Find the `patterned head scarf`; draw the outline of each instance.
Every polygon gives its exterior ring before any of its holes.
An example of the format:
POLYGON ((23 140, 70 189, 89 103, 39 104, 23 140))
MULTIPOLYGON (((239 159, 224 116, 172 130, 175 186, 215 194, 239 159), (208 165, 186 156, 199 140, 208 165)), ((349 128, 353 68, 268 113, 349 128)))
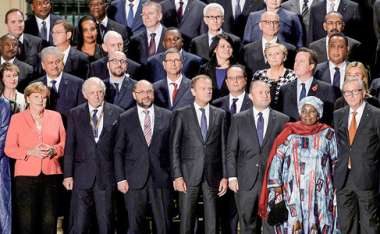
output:
POLYGON ((300 114, 302 109, 302 108, 305 104, 309 104, 313 106, 317 111, 319 115, 319 118, 322 118, 323 112, 323 102, 318 98, 314 96, 307 96, 300 101, 298 105, 298 110, 300 114))

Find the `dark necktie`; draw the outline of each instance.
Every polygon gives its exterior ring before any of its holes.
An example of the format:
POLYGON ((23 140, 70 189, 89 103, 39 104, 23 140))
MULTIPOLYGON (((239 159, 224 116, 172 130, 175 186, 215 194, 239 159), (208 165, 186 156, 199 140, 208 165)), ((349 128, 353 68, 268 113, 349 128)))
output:
POLYGON ((333 79, 333 86, 340 88, 340 72, 339 67, 335 67, 335 71, 333 79))
POLYGON ((202 112, 201 119, 201 131, 203 140, 206 141, 207 135, 207 120, 205 110, 204 108, 200 108, 198 109, 202 112))
POLYGON ((233 98, 232 101, 233 101, 230 108, 230 112, 232 115, 236 113, 237 111, 237 105, 236 104, 239 99, 237 98, 233 98))
POLYGON ((42 26, 40 32, 40 37, 44 40, 48 41, 47 34, 47 32, 46 21, 42 21, 42 26))
POLYGON ((304 2, 302 8, 302 14, 301 12, 302 17, 306 17, 304 16, 309 12, 308 1, 309 0, 304 0, 304 2))
POLYGON ((52 80, 50 81, 51 85, 51 90, 57 94, 58 94, 58 90, 56 86, 57 81, 56 80, 52 80))
POLYGON ((127 26, 131 29, 133 25, 134 21, 134 17, 133 6, 134 6, 132 2, 130 2, 129 5, 129 10, 127 20, 127 26))
POLYGON ((115 88, 115 95, 113 101, 113 103, 117 103, 116 102, 119 96, 120 91, 119 88, 119 83, 113 83, 113 84, 115 88))
POLYGON ((106 32, 106 27, 101 23, 99 24, 100 28, 99 26, 100 30, 101 38, 103 39, 106 32))
POLYGON ((98 138, 98 119, 97 114, 98 110, 96 109, 94 109, 93 112, 91 119, 93 129, 93 133, 95 138, 98 138))
POLYGON ((23 43, 20 41, 18 41, 18 45, 17 58, 22 61, 26 60, 25 59, 25 49, 23 43))
POLYGON ((156 51, 156 46, 155 39, 156 33, 151 33, 150 36, 150 40, 148 50, 149 57, 154 55, 156 51))
POLYGON ((149 110, 146 110, 142 112, 145 114, 144 123, 144 136, 146 140, 148 146, 150 145, 152 137, 151 118, 150 120, 149 110))
POLYGON ((173 89, 172 93, 171 97, 172 95, 172 105, 174 104, 178 90, 178 86, 177 83, 173 83, 175 82, 171 83, 172 86, 173 84, 173 89))
POLYGON ((240 0, 236 0, 235 11, 235 19, 236 19, 240 16, 242 12, 241 11, 240 0))
POLYGON ((306 97, 306 92, 305 83, 301 83, 301 87, 302 85, 301 90, 299 98, 299 102, 300 101, 305 97, 306 97))
POLYGON ((183 8, 184 2, 181 0, 179 2, 179 8, 177 9, 177 13, 178 21, 180 22, 182 20, 183 12, 183 8))
POLYGON ((258 140, 261 147, 263 141, 264 125, 264 120, 262 112, 259 112, 258 115, 259 116, 257 122, 257 132, 258 140))

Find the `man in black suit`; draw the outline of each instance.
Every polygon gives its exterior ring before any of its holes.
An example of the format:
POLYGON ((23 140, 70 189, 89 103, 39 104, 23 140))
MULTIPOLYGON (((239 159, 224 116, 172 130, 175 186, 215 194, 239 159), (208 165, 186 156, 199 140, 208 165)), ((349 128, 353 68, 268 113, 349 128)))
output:
POLYGON ((40 81, 50 88, 51 92, 49 100, 47 106, 48 109, 54 110, 61 113, 65 125, 66 127, 66 118, 68 114, 70 109, 84 102, 84 101, 81 89, 82 89, 83 80, 77 77, 64 72, 63 71, 63 55, 57 47, 50 46, 45 48, 41 52, 41 57, 42 67, 46 74, 46 75, 36 80, 36 81, 40 81))
MULTIPOLYGON (((285 123, 289 120, 288 116, 274 110, 269 107, 271 101, 270 92, 270 86, 263 81, 257 80, 251 82, 250 91, 250 97, 254 107, 233 116, 228 138, 227 151, 227 170, 230 189, 235 192, 235 199, 238 210, 240 223, 240 232, 245 234, 252 233, 260 233, 261 228, 260 221, 257 214, 258 208, 258 198, 260 193, 262 177, 264 173, 267 158, 271 149, 275 138, 282 130, 285 123)), ((274 233, 274 228, 264 223, 264 233, 274 233)))
POLYGON ((173 111, 177 109, 188 105, 194 103, 194 98, 191 93, 191 80, 186 77, 182 72, 183 64, 182 58, 180 52, 174 48, 169 48, 164 54, 164 58, 162 63, 166 74, 165 78, 154 83, 155 97, 155 104, 159 106, 173 111))
POLYGON ((265 5, 263 0, 254 0, 246 1, 248 0, 243 1, 237 0, 213 0, 209 2, 214 2, 218 3, 223 6, 225 10, 224 15, 224 19, 223 30, 229 33, 231 33, 241 38, 243 37, 245 27, 249 13, 264 9, 265 5))
POLYGON ((113 165, 113 147, 116 140, 115 135, 119 116, 122 112, 122 109, 104 101, 104 96, 106 87, 101 79, 92 77, 85 81, 82 88, 84 96, 88 101, 70 110, 68 117, 67 132, 67 138, 65 147, 64 174, 63 184, 67 190, 72 190, 71 213, 70 219, 72 222, 70 233, 89 233, 91 226, 92 216, 96 217, 98 230, 100 234, 113 233, 112 194, 115 184, 113 165))
POLYGON ((52 45, 52 38, 51 31, 54 24, 56 20, 60 19, 62 18, 51 13, 52 9, 51 0, 31 0, 31 9, 33 13, 26 18, 25 25, 25 33, 31 34, 39 37, 44 41, 45 45, 52 45))
POLYGON ((310 18, 309 33, 308 38, 310 39, 309 43, 315 41, 327 35, 323 27, 323 22, 326 14, 332 11, 337 11, 343 16, 343 20, 346 26, 346 34, 349 36, 359 40, 360 33, 357 33, 361 30, 357 27, 360 27, 360 15, 359 8, 358 4, 350 0, 340 0, 339 2, 335 0, 323 0, 313 5, 310 9, 310 18))
POLYGON ((18 39, 18 48, 17 59, 26 63, 30 65, 35 68, 40 68, 40 58, 39 53, 43 47, 42 39, 38 37, 34 36, 30 34, 24 33, 25 27, 24 14, 21 10, 13 8, 8 11, 5 15, 5 23, 7 26, 7 31, 18 39))
MULTIPOLYGON (((102 47, 103 51, 107 53, 111 53, 115 51, 124 51, 123 42, 122 36, 118 33, 114 31, 108 31, 104 37, 102 47)), ((107 65, 108 56, 99 59, 95 61, 90 64, 90 71, 88 76, 90 77, 94 76, 100 78, 104 80, 109 78, 109 73, 107 65)), ((128 72, 131 76, 140 78, 140 71, 141 65, 131 59, 127 58, 128 66, 128 72)))
POLYGON ((380 110, 369 104, 364 101, 366 91, 362 80, 358 78, 352 78, 350 77, 345 80, 343 87, 343 95, 349 105, 334 112, 334 126, 336 134, 338 157, 334 170, 334 185, 336 190, 340 227, 343 233, 355 234, 358 233, 380 233, 379 208, 378 198, 379 174, 380 136, 380 110))
POLYGON ((136 61, 141 64, 146 64, 148 58, 156 54, 164 51, 163 44, 163 40, 166 29, 160 22, 162 18, 162 8, 160 4, 152 1, 149 1, 143 4, 142 13, 142 17, 145 29, 140 32, 135 34, 131 39, 129 44, 128 53, 128 57, 136 61))
POLYGON ((65 20, 58 20, 54 23, 51 34, 52 32, 53 43, 64 55, 63 64, 64 62, 64 67, 63 71, 83 79, 86 79, 88 75, 89 65, 89 60, 88 56, 84 53, 71 46, 70 43, 73 32, 73 26, 65 20))
POLYGON ((259 27, 262 33, 262 36, 260 40, 246 44, 243 48, 241 54, 241 58, 242 62, 247 66, 248 77, 251 77, 256 71, 264 69, 269 67, 264 54, 265 47, 267 43, 277 42, 282 44, 286 47, 288 51, 288 55, 284 65, 288 68, 290 68, 293 66, 296 48, 292 45, 284 41, 282 41, 278 38, 278 34, 280 29, 280 19, 277 13, 269 11, 265 11, 261 16, 261 19, 259 23, 259 27))
MULTIPOLYGON (((208 27, 208 32, 200 35, 196 37, 191 41, 190 48, 190 52, 199 56, 206 60, 210 60, 210 53, 209 49, 213 39, 217 35, 223 33, 222 27, 224 20, 224 9, 220 4, 216 3, 210 3, 204 8, 203 13, 203 19, 205 23, 208 27)), ((241 48, 241 42, 240 38, 230 33, 225 33, 230 36, 233 42, 233 49, 234 55, 237 59, 237 57, 241 48)))
POLYGON ((203 33, 207 32, 207 28, 203 20, 203 11, 206 4, 198 0, 192 0, 182 1, 184 0, 177 1, 169 0, 165 0, 160 2, 162 9, 163 16, 162 23, 167 27, 177 27, 182 34, 184 41, 184 46, 185 50, 187 50, 192 39, 193 38, 203 33))
POLYGON ((105 80, 106 89, 105 100, 118 106, 125 110, 126 110, 134 106, 135 102, 132 96, 133 85, 137 82, 129 75, 131 74, 126 73, 128 65, 127 59, 124 53, 120 51, 114 51, 108 55, 107 67, 110 75, 109 79, 105 80))
POLYGON ((171 120, 171 112, 162 108, 153 105, 154 97, 153 85, 144 79, 135 84, 133 91, 133 96, 136 101, 137 106, 123 113, 120 117, 120 123, 117 130, 114 152, 115 157, 114 161, 115 175, 118 190, 124 194, 125 202, 125 206, 128 212, 129 229, 127 233, 148 233, 148 226, 145 219, 149 204, 152 211, 156 234, 163 234, 170 233, 170 229, 171 223, 169 215, 171 200, 171 189, 169 143, 171 120))
POLYGON ((332 124, 332 116, 335 100, 341 95, 340 90, 336 87, 332 86, 325 82, 315 79, 313 76, 317 63, 315 52, 307 48, 300 48, 296 55, 294 66, 294 71, 297 77, 297 79, 281 87, 280 90, 278 104, 279 102, 279 110, 283 113, 289 116, 291 121, 299 121, 298 104, 301 99, 307 96, 315 96, 319 98, 324 102, 323 111, 324 114, 321 122, 328 124, 332 124))
POLYGON ((176 110, 172 123, 172 128, 170 140, 171 174, 173 179, 174 189, 179 192, 179 206, 181 215, 180 230, 180 234, 192 233, 197 202, 200 192, 203 196, 205 224, 205 234, 217 234, 216 215, 216 205, 217 197, 223 196, 227 190, 227 181, 225 167, 225 141, 226 136, 225 113, 224 111, 209 104, 212 97, 212 81, 208 76, 202 75, 198 75, 192 79, 192 87, 191 91, 195 98, 194 103, 186 107, 176 110))
POLYGON ((328 46, 328 54, 329 60, 325 62, 318 64, 314 76, 315 78, 326 82, 340 89, 344 88, 343 87, 343 83, 345 76, 345 72, 347 63, 348 49, 348 39, 341 33, 334 33, 329 37, 328 46))
POLYGON ((12 63, 18 66, 20 73, 18 77, 18 81, 19 83, 17 89, 22 93, 27 84, 31 83, 30 82, 34 77, 33 78, 34 71, 32 66, 19 60, 16 58, 18 47, 18 42, 15 36, 14 36, 10 34, 6 34, 0 38, 0 53, 1 57, 0 60, 0 64, 2 64, 6 62, 12 63))
MULTIPOLYGON (((345 24, 343 20, 343 16, 338 12, 333 11, 329 13, 325 16, 325 19, 323 25, 323 29, 327 32, 327 36, 310 43, 309 47, 316 52, 317 56, 318 63, 324 62, 328 60, 327 51, 327 42, 329 37, 334 33, 343 32, 345 24)), ((361 42, 347 36, 348 43, 348 47, 349 51, 348 57, 350 61, 354 61, 359 60, 360 62, 362 57, 363 52, 361 50, 361 42)))
MULTIPOLYGON (((182 69, 182 73, 186 76, 190 78, 196 76, 199 72, 202 61, 200 57, 188 52, 183 50, 183 40, 181 34, 177 28, 168 28, 165 33, 163 43, 165 49, 167 50, 171 48, 176 48, 180 53, 183 64, 182 69)), ((164 69, 163 64, 164 56, 165 52, 161 52, 153 56, 148 59, 146 67, 148 71, 147 72, 150 81, 155 82, 164 79, 166 76, 166 72, 164 69)))

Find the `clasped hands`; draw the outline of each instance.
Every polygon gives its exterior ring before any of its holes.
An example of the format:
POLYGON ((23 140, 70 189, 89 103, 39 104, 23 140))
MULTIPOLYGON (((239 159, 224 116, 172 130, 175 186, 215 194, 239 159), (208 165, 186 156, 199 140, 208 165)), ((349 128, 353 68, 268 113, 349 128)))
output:
POLYGON ((27 156, 31 156, 43 159, 43 158, 50 157, 54 156, 56 153, 55 148, 52 146, 47 144, 41 143, 41 144, 36 146, 33 148, 28 150, 27 152, 27 156))

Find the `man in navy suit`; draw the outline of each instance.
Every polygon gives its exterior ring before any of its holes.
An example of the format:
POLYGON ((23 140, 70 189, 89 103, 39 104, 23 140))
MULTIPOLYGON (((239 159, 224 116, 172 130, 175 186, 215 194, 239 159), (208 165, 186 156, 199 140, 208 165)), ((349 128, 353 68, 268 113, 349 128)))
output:
POLYGON ((52 45, 52 36, 51 34, 52 28, 56 20, 60 19, 62 18, 51 13, 52 9, 51 0, 31 0, 31 7, 33 14, 28 16, 25 22, 25 33, 31 34, 39 37, 44 41, 45 45, 52 45))
MULTIPOLYGON (((124 51, 123 42, 122 36, 118 33, 114 31, 109 31, 105 34, 102 46, 103 51, 107 53, 111 53, 115 51, 124 51)), ((90 68, 89 77, 95 76, 100 78, 104 80, 109 78, 109 72, 107 66, 107 62, 108 58, 106 56, 95 61, 90 64, 90 68)), ((132 60, 127 57, 128 67, 128 73, 134 77, 140 77, 140 69, 141 65, 132 60)))
POLYGON ((167 74, 165 78, 154 83, 155 97, 155 103, 159 106, 167 109, 174 110, 188 105, 194 103, 194 98, 191 93, 191 80, 184 76, 182 70, 183 64, 181 55, 179 51, 175 48, 171 48, 166 51, 164 55, 163 66, 167 74))
POLYGON ((244 32, 243 43, 247 43, 256 41, 261 38, 261 32, 259 28, 260 19, 262 14, 266 11, 272 11, 276 12, 279 16, 280 20, 280 30, 278 36, 280 40, 287 42, 299 48, 303 46, 303 28, 300 19, 298 15, 281 7, 281 0, 275 1, 269 0, 265 0, 266 4, 266 9, 250 13, 247 22, 244 32))
POLYGON ((144 27, 142 19, 142 7, 146 0, 116 0, 112 1, 107 10, 108 16, 113 20, 124 26, 128 29, 129 34, 132 36, 139 32, 144 30, 144 27))
POLYGON ((52 31, 53 44, 64 54, 64 60, 63 58, 64 67, 63 71, 70 74, 81 78, 86 79, 88 75, 89 65, 89 60, 88 56, 84 53, 71 46, 70 43, 73 32, 73 28, 71 24, 64 20, 57 20, 53 26, 52 31))
POLYGON ((320 121, 327 124, 332 124, 332 116, 334 104, 336 100, 341 94, 339 88, 334 87, 327 83, 316 79, 313 76, 317 63, 315 52, 307 48, 300 48, 296 55, 294 66, 294 71, 297 77, 297 79, 281 87, 280 90, 278 104, 279 102, 279 110, 290 117, 290 121, 299 121, 298 104, 301 99, 307 96, 315 96, 319 98, 324 102, 323 113, 326 113, 320 121))
POLYGON ((348 39, 341 33, 335 33, 330 35, 328 43, 328 61, 318 64, 314 76, 315 78, 326 82, 340 89, 344 88, 343 87, 343 81, 344 81, 347 62, 348 52, 348 39))
POLYGON ((143 4, 142 13, 142 18, 145 28, 141 32, 137 33, 131 38, 128 50, 128 56, 132 59, 141 64, 146 64, 148 58, 156 54, 164 51, 163 44, 163 40, 166 29, 160 22, 162 18, 162 8, 160 4, 152 1, 149 1, 143 4))
POLYGON ((154 97, 153 85, 144 79, 135 84, 133 91, 133 96, 136 101, 137 106, 123 113, 120 117, 120 123, 117 130, 114 151, 114 158, 115 176, 118 190, 124 194, 125 202, 125 206, 128 212, 128 216, 129 226, 128 233, 148 233, 149 226, 145 224, 145 219, 149 204, 152 211, 156 234, 165 234, 170 233, 171 219, 169 215, 169 211, 171 206, 171 184, 170 169, 169 140, 171 124, 171 112, 165 109, 153 105, 154 97))
POLYGON ((46 75, 36 80, 36 81, 40 81, 50 88, 51 92, 47 107, 58 112, 60 112, 63 118, 64 124, 66 124, 66 118, 68 114, 70 109, 84 102, 84 101, 81 89, 82 89, 83 80, 75 76, 63 72, 63 55, 57 47, 50 46, 45 48, 41 51, 41 55, 42 67, 46 74, 46 75))
POLYGON ((125 110, 126 110, 134 106, 135 102, 132 96, 133 85, 137 82, 129 75, 131 74, 126 73, 128 65, 127 59, 124 53, 120 51, 114 51, 108 55, 108 60, 107 65, 110 75, 109 79, 105 80, 106 89, 105 100, 118 106, 125 110))
MULTIPOLYGON (((167 50, 171 48, 176 48, 180 53, 182 60, 183 64, 182 69, 182 73, 187 77, 191 78, 197 75, 199 72, 202 60, 201 58, 195 55, 185 51, 182 49, 183 45, 183 40, 181 34, 177 28, 168 28, 166 32, 165 32, 163 44, 165 49, 167 50)), ((155 55, 149 58, 146 65, 147 69, 147 73, 150 81, 155 82, 164 79, 166 76, 166 72, 164 69, 163 64, 165 52, 160 53, 155 55)))
POLYGON ((199 0, 183 0, 177 1, 169 0, 165 0, 161 2, 163 16, 162 23, 167 27, 177 27, 183 36, 184 42, 184 47, 186 51, 189 46, 191 39, 203 33, 207 32, 207 28, 203 20, 203 11, 206 4, 199 0))
POLYGON ((113 147, 116 140, 115 136, 118 119, 123 109, 104 101, 105 87, 104 83, 98 78, 90 78, 84 82, 82 90, 87 102, 80 105, 70 110, 68 117, 67 132, 67 138, 65 147, 64 174, 64 179, 63 184, 67 190, 72 190, 71 215, 70 219, 72 222, 70 233, 89 233, 91 228, 91 222, 94 215, 96 218, 98 230, 100 234, 108 234, 113 232, 112 195, 115 186, 113 158, 113 147))

